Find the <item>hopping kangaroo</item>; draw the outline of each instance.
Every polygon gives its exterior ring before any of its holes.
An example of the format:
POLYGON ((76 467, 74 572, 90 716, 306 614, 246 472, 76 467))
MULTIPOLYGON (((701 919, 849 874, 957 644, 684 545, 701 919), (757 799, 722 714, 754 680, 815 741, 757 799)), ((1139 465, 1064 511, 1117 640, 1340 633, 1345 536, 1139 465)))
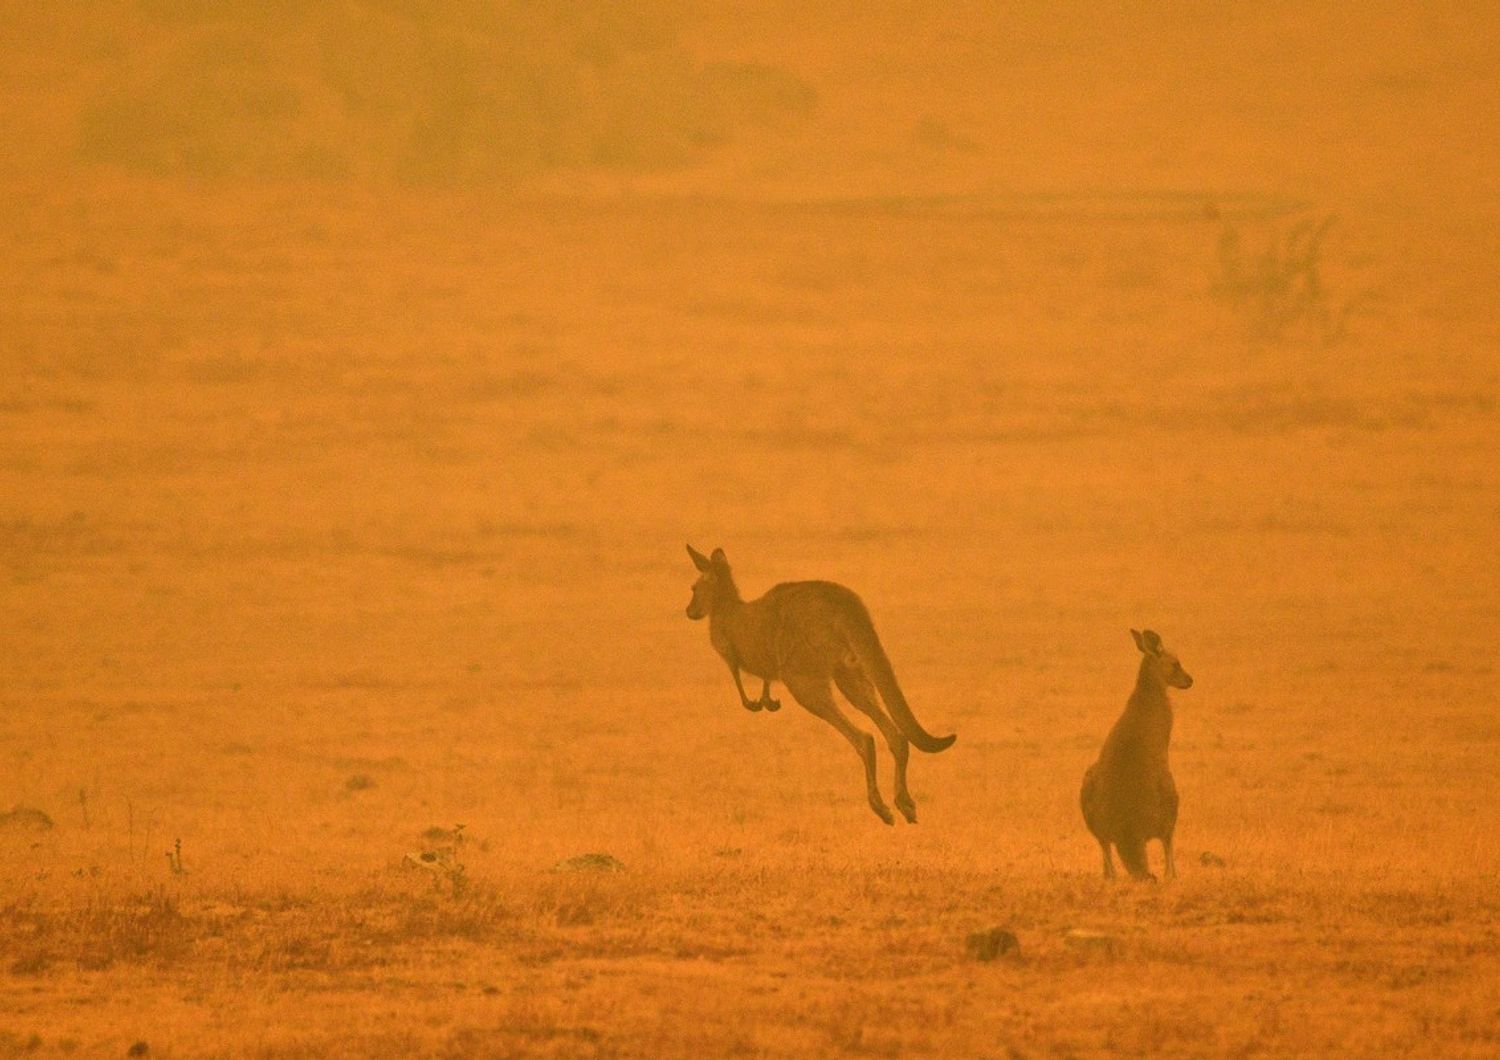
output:
POLYGON ((957 736, 934 737, 922 728, 907 704, 863 602, 853 591, 834 583, 818 581, 783 583, 751 602, 741 598, 722 548, 707 557, 688 546, 688 551, 700 574, 685 614, 692 620, 709 619, 711 644, 728 664, 745 709, 777 711, 781 704, 770 696, 770 682, 778 679, 809 712, 830 724, 849 741, 863 761, 869 805, 887 825, 895 822, 881 795, 876 780, 876 745, 873 737, 853 725, 835 703, 831 687, 835 683, 851 704, 871 719, 886 741, 895 759, 895 804, 908 822, 916 822, 916 809, 907 786, 908 742, 926 753, 937 753, 952 745, 957 736), (759 699, 750 701, 741 682, 742 669, 763 681, 759 699))
POLYGON ((1085 772, 1080 798, 1084 820, 1102 849, 1104 877, 1113 878, 1115 874, 1110 848, 1113 843, 1132 878, 1154 879, 1147 866, 1146 843, 1151 839, 1162 840, 1167 878, 1176 878, 1172 839, 1180 801, 1167 759, 1173 719, 1167 688, 1189 689, 1193 682, 1175 655, 1165 649, 1157 632, 1130 630, 1142 655, 1136 686, 1123 713, 1107 737, 1097 762, 1085 772))

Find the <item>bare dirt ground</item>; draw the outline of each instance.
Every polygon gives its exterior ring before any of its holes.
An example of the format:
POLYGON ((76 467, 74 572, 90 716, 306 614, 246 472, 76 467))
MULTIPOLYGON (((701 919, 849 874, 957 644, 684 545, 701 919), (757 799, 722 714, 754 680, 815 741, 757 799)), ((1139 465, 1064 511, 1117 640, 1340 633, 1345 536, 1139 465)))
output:
POLYGON ((0 231, 0 1054, 155 1055, 1493 1055, 1500 1047, 1500 719, 1496 713, 1500 415, 1495 72, 1481 8, 1320 14, 1296 5, 1175 22, 1121 5, 1088 17, 886 14, 746 6, 683 18, 682 42, 697 57, 783 63, 819 92, 811 115, 742 132, 690 163, 633 173, 566 167, 506 189, 150 174, 53 158, 75 99, 33 48, 6 90, 32 108, 6 167, 0 231), (745 713, 688 602, 686 541, 726 549, 747 594, 799 577, 833 578, 864 595, 918 717, 959 743, 911 765, 921 825, 886 828, 865 807, 858 763, 838 736, 789 701, 778 715, 745 713), (1103 881, 1076 806, 1077 782, 1130 691, 1141 625, 1159 629, 1197 681, 1175 697, 1180 880, 1155 887, 1103 881), (965 954, 967 934, 1009 928, 1020 952, 982 963, 965 954), (623 871, 553 873, 556 862, 607 851, 623 871), (1335 217, 1307 270, 1287 247, 1335 217), (1106 948, 1070 944, 1077 929, 1109 935, 1106 948), (448 848, 434 873, 404 857, 448 848))

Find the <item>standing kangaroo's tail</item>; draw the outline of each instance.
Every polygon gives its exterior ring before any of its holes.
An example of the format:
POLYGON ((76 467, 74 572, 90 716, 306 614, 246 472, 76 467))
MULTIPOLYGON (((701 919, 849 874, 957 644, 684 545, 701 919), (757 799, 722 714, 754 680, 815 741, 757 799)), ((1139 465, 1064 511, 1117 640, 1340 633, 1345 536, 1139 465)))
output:
POLYGON ((892 667, 875 632, 868 614, 863 614, 861 619, 848 623, 847 634, 862 667, 874 683, 894 721, 914 746, 925 753, 938 753, 950 747, 956 741, 956 733, 936 738, 925 730, 914 716, 898 684, 892 667))
POLYGON ((1148 867, 1145 841, 1134 837, 1117 839, 1115 845, 1121 860, 1130 875, 1138 879, 1155 879, 1148 867))

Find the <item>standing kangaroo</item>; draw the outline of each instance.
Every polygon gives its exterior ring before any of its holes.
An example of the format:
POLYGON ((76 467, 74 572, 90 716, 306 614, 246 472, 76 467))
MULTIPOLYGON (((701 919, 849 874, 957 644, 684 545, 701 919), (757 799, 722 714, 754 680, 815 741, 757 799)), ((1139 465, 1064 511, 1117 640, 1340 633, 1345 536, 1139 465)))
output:
POLYGON ((1079 800, 1086 824, 1102 848, 1104 877, 1115 877, 1110 848, 1113 843, 1132 878, 1155 879, 1147 867, 1146 844, 1151 838, 1162 840, 1167 878, 1176 878, 1172 840, 1180 801, 1167 759, 1173 719, 1167 688, 1188 689, 1194 684, 1176 656, 1164 648, 1160 636, 1152 630, 1130 632, 1143 655, 1135 688, 1123 713, 1107 737, 1097 762, 1086 771, 1079 800))
POLYGON ((836 704, 830 687, 835 683, 849 702, 872 720, 887 742, 895 760, 895 804, 909 823, 916 823, 916 808, 907 787, 908 742, 927 753, 937 753, 952 745, 957 736, 934 737, 922 728, 907 704, 863 602, 853 591, 834 583, 818 581, 783 583, 751 602, 742 600, 722 548, 707 557, 689 546, 687 550, 700 574, 685 614, 694 621, 709 618, 711 644, 728 665, 745 709, 777 711, 781 704, 770 696, 770 682, 778 679, 809 712, 830 724, 851 743, 864 765, 869 805, 888 826, 895 821, 881 796, 876 779, 876 745, 873 737, 852 725, 836 704), (740 677, 742 670, 762 679, 761 696, 754 702, 747 697, 740 677))

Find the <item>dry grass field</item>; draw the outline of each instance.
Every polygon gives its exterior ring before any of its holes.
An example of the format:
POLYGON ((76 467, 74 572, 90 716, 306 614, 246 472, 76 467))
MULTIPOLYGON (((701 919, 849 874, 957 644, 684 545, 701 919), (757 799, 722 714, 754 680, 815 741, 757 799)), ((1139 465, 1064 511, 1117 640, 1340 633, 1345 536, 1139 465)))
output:
MULTIPOLYGON (((1485 7, 1275 4, 1174 14, 1140 4, 929 11, 927 5, 672 5, 637 53, 631 16, 603 17, 587 39, 639 56, 594 95, 549 95, 555 137, 518 125, 492 154, 481 132, 385 144, 391 98, 337 110, 296 61, 257 66, 251 15, 198 19, 187 2, 111 0, 89 18, 62 4, 0 14, 10 146, 0 177, 0 1055, 155 1056, 1491 1056, 1500 1051, 1500 572, 1500 171, 1500 68, 1485 7), (683 543, 725 548, 747 595, 802 577, 839 580, 864 596, 918 718, 958 744, 911 762, 921 824, 886 827, 869 812, 849 746, 784 695, 780 713, 747 713, 686 604, 694 574, 683 543), (1140 626, 1159 629, 1197 681, 1175 697, 1180 879, 1157 886, 1104 880, 1077 806, 1078 781, 1131 690, 1140 626), (181 104, 258 85, 261 126, 181 104), (981 962, 964 940, 992 927, 1014 932, 1018 950, 981 962), (216 69, 182 40, 244 65, 228 82, 170 73, 216 69), (552 871, 585 853, 608 853, 620 871, 552 871)), ((286 35, 287 55, 335 54, 391 86, 432 75, 387 26, 348 55, 327 43, 355 23, 286 35)), ((450 133, 457 104, 437 95, 401 104, 450 133)))

